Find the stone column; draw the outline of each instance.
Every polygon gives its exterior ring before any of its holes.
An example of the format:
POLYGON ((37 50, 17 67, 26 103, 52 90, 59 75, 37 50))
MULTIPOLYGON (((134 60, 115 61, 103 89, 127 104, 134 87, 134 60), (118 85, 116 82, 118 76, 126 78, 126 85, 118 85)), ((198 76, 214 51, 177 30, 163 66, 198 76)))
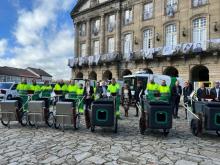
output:
POLYGON ((101 15, 101 25, 100 34, 101 32, 100 37, 100 54, 104 54, 105 52, 105 15, 103 15, 105 14, 101 15))
POLYGON ((79 57, 79 43, 78 45, 79 41, 79 25, 76 21, 76 23, 74 23, 75 29, 75 33, 74 48, 74 57, 79 57))
POLYGON ((116 43, 116 52, 121 52, 121 11, 119 10, 117 10, 116 15, 116 41, 115 39, 116 43))
POLYGON ((86 32, 86 39, 87 37, 86 44, 87 50, 86 55, 89 56, 91 55, 91 23, 90 19, 88 19, 86 25, 86 29, 87 27, 86 32))
MULTIPOLYGON (((116 35, 115 39, 116 45, 115 50, 120 56, 122 51, 121 50, 121 11, 119 10, 117 10, 116 15, 116 30, 115 28, 116 35)), ((117 80, 120 76, 120 74, 121 66, 119 62, 116 64, 117 80)))

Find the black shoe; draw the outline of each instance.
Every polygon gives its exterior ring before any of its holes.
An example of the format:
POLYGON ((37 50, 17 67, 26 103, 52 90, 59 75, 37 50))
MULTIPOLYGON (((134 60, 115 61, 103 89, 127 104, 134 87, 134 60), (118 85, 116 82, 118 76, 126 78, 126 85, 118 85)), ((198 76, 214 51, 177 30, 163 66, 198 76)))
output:
POLYGON ((175 117, 178 119, 180 119, 180 117, 178 116, 175 117))

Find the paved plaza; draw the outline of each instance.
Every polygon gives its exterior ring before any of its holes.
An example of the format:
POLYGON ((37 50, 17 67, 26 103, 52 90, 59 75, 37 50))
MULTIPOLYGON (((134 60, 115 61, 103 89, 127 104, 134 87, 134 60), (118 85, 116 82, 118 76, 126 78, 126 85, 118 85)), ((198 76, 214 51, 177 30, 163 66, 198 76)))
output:
POLYGON ((181 119, 174 120, 173 127, 168 137, 164 137, 159 131, 146 131, 145 135, 141 135, 139 132, 138 123, 138 118, 134 116, 134 109, 130 109, 128 118, 123 118, 119 122, 119 133, 115 134, 109 129, 96 128, 95 134, 85 128, 84 120, 81 122, 80 129, 76 131, 69 129, 64 132, 54 129, 48 128, 44 126, 37 129, 29 127, 22 127, 14 122, 9 129, 0 125, 0 164, 14 164, 79 164, 83 165, 100 164, 110 165, 125 164, 123 165, 132 164, 159 164, 163 165, 167 164, 186 165, 194 165, 198 164, 203 165, 214 165, 220 164, 220 138, 213 133, 209 134, 205 133, 202 137, 194 137, 190 132, 187 121, 184 118, 183 109, 181 115, 181 119))

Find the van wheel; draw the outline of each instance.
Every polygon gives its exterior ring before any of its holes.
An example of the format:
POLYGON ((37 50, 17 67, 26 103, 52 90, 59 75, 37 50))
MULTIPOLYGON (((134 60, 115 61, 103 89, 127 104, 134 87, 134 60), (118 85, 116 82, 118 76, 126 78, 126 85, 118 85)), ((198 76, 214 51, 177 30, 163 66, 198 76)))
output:
POLYGON ((7 100, 11 100, 12 99, 12 95, 8 95, 7 98, 7 100))

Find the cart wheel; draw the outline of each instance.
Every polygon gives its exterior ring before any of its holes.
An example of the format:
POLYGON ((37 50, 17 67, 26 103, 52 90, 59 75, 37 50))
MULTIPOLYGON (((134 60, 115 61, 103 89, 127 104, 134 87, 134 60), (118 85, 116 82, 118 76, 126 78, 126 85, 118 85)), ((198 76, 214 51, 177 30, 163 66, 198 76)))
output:
POLYGON ((94 132, 95 130, 95 126, 91 125, 91 132, 94 132))
POLYGON ((28 117, 26 112, 24 112, 21 117, 21 124, 22 126, 26 126, 28 122, 28 117))
POLYGON ((79 129, 80 121, 80 117, 78 113, 75 117, 74 126, 75 131, 76 130, 79 129))
POLYGON ((56 124, 53 123, 55 123, 55 119, 53 113, 54 112, 49 112, 48 117, 46 121, 46 125, 47 123, 48 127, 51 127, 56 124))
POLYGON ((28 122, 31 127, 37 126, 34 124, 36 123, 31 123, 33 122, 29 120, 28 122))
POLYGON ((169 133, 169 130, 165 129, 163 131, 164 136, 167 137, 169 133))
POLYGON ((218 136, 219 138, 220 136, 220 131, 216 131, 216 133, 218 136))
POLYGON ((198 136, 199 132, 199 123, 198 119, 192 119, 191 122, 191 131, 194 136, 198 136))
POLYGON ((114 133, 116 133, 118 132, 118 117, 115 118, 114 133))
POLYGON ((144 135, 146 128, 145 123, 146 121, 141 117, 139 121, 139 129, 141 134, 144 135))
POLYGON ((2 118, 1 121, 2 125, 6 126, 7 128, 9 126, 10 120, 4 121, 2 118))

